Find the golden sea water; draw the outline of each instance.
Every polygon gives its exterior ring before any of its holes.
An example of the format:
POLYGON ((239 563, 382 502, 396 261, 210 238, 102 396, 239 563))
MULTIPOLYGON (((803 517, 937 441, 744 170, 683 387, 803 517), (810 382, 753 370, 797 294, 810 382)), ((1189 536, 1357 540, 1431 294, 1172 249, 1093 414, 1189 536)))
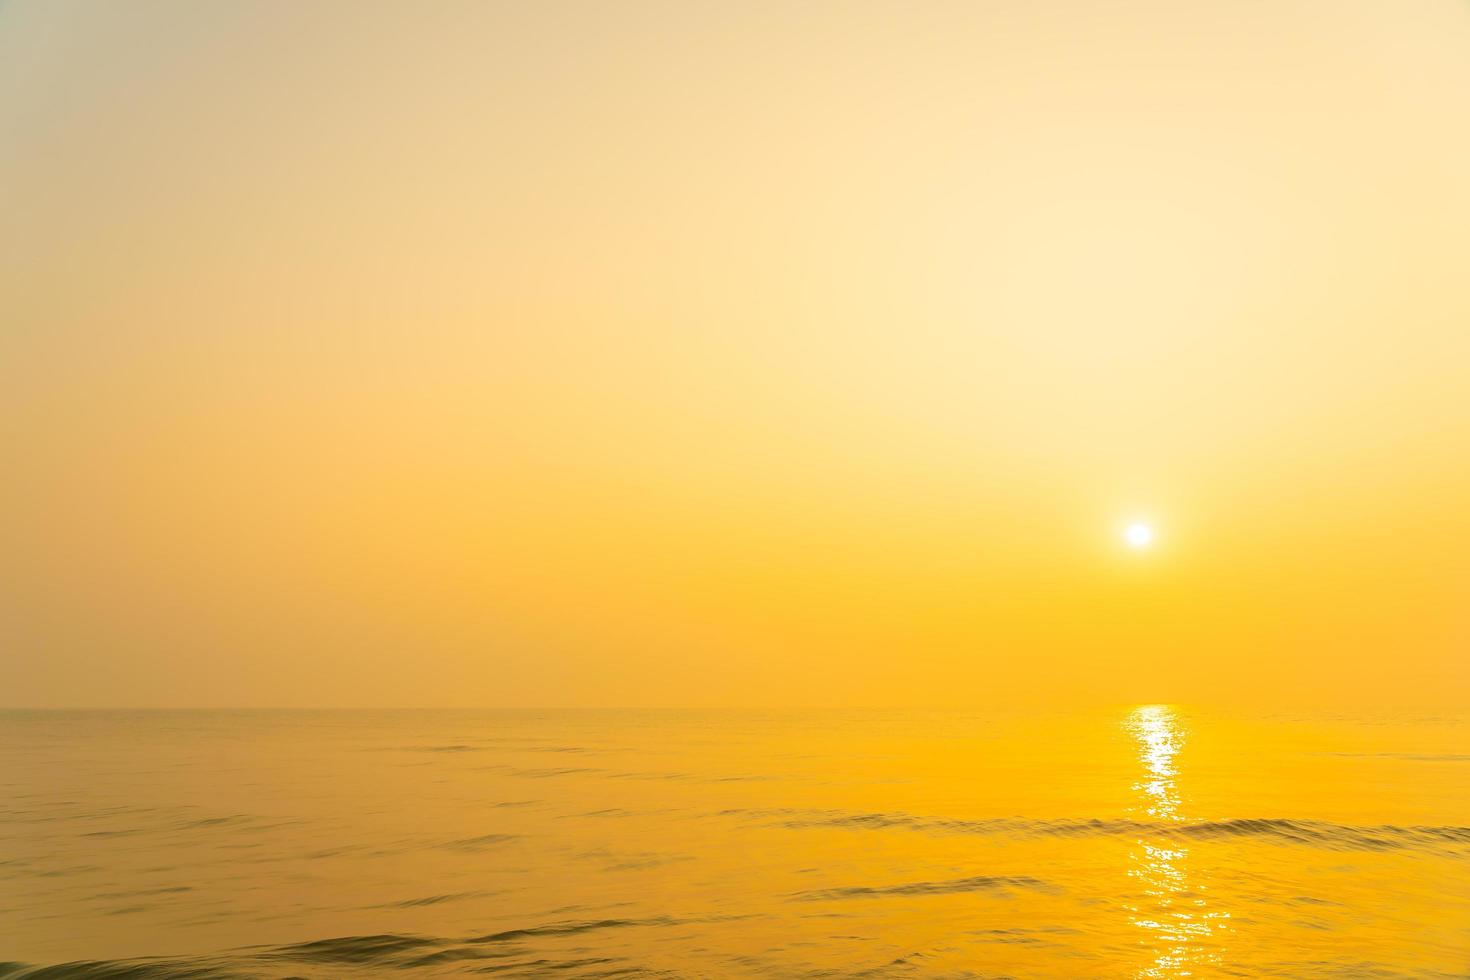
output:
POLYGON ((549 976, 566 977, 1216 977, 1371 978, 1470 977, 1470 722, 1448 717, 1249 717, 1167 705, 1070 712, 0 712, 0 961, 4 978, 116 978, 549 976))

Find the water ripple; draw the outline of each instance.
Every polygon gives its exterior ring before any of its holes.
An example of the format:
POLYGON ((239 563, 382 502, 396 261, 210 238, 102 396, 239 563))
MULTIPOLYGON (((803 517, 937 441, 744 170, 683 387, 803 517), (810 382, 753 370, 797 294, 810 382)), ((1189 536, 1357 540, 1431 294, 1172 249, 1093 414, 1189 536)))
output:
POLYGON ((1463 846, 1470 845, 1470 826, 1376 825, 1360 826, 1305 819, 1267 818, 1185 821, 1151 821, 1131 819, 1036 820, 1015 818, 969 820, 925 817, 900 812, 882 813, 776 810, 757 811, 725 810, 722 814, 769 820, 787 829, 829 828, 859 830, 899 829, 924 833, 1007 837, 1018 839, 1045 837, 1147 837, 1186 840, 1258 839, 1266 842, 1344 851, 1430 850, 1454 856, 1465 856, 1463 846))

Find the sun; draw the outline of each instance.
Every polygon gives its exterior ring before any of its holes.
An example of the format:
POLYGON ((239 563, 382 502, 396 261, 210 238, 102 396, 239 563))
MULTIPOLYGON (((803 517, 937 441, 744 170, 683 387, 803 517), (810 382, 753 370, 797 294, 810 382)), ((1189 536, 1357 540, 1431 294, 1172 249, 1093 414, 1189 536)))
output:
POLYGON ((1154 531, 1149 524, 1142 522, 1134 522, 1128 525, 1124 533, 1124 538, 1128 546, 1136 550, 1146 549, 1152 544, 1154 537, 1154 531))

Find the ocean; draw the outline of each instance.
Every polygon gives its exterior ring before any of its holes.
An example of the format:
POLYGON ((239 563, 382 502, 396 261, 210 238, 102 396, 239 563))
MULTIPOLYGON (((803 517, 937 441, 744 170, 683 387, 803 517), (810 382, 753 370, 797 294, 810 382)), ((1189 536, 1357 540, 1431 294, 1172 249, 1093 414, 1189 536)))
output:
POLYGON ((9 980, 424 977, 1121 977, 1462 978, 1470 976, 1470 719, 1432 715, 1245 714, 1162 705, 1064 711, 0 711, 0 976, 9 980))

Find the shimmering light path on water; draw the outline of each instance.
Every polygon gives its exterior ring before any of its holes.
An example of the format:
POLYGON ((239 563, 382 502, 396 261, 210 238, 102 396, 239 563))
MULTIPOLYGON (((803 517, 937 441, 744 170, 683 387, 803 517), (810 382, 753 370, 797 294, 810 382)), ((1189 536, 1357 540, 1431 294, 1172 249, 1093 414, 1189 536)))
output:
MULTIPOLYGON (((1130 906, 1134 924, 1143 931, 1142 944, 1155 958, 1136 973, 1141 978, 1188 976, 1203 967, 1220 967, 1229 944, 1230 913, 1210 910, 1205 888, 1189 878, 1189 848, 1172 840, 1152 838, 1144 831, 1137 840, 1128 874, 1142 889, 1142 900, 1130 906)), ((1138 742, 1138 756, 1144 774, 1134 788, 1141 794, 1137 805, 1142 814, 1165 821, 1183 821, 1178 783, 1178 758, 1187 735, 1179 714, 1168 705, 1141 706, 1130 715, 1127 726, 1138 742)))
POLYGON ((1248 718, 1154 705, 1084 713, 307 712, 0 712, 0 960, 0 976, 196 978, 509 975, 610 976, 1464 977, 1470 954, 1470 724, 1442 717, 1248 718))

